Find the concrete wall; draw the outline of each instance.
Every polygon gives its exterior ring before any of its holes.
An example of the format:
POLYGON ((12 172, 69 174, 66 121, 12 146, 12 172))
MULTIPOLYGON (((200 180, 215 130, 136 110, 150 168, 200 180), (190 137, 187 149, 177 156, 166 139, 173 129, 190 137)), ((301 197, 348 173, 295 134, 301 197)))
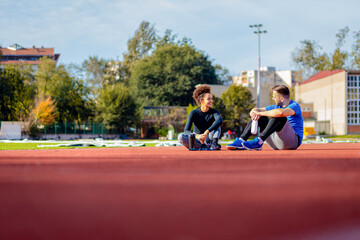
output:
POLYGON ((347 73, 344 71, 339 73, 320 79, 307 83, 302 84, 296 86, 296 101, 300 103, 313 103, 313 107, 314 117, 317 121, 330 121, 329 132, 331 134, 338 135, 342 135, 347 134, 346 111, 347 108, 346 103, 346 93, 347 73))
MULTIPOLYGON (((271 87, 264 87, 264 85, 261 89, 260 107, 264 107, 275 104, 272 100, 272 92, 271 87)), ((257 88, 255 87, 250 87, 248 88, 251 92, 253 97, 253 99, 255 102, 256 105, 257 101, 257 88)))

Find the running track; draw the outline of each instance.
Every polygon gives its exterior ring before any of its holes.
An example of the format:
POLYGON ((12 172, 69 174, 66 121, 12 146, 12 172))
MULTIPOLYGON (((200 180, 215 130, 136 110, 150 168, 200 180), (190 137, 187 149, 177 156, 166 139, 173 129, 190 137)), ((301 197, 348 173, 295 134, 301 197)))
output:
POLYGON ((8 240, 17 239, 35 240, 77 239, 117 239, 121 240, 134 239, 204 240, 243 239, 306 239, 311 240, 360 239, 360 143, 333 144, 305 144, 295 151, 274 151, 265 146, 262 151, 237 151, 189 152, 183 147, 109 148, 9 151, 0 151, 0 239, 8 240))

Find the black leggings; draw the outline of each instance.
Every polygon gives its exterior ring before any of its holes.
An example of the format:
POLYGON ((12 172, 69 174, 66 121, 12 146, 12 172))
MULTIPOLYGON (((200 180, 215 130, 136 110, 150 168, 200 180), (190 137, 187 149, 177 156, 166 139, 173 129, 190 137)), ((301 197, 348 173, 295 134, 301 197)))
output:
MULTIPOLYGON (((264 116, 260 117, 258 121, 258 125, 260 128, 260 134, 259 136, 264 142, 272 133, 281 131, 282 129, 285 125, 287 121, 287 117, 272 118, 268 119, 270 118, 264 116)), ((252 134, 251 135, 251 130, 252 120, 250 120, 246 126, 241 136, 242 139, 246 141, 252 134)))

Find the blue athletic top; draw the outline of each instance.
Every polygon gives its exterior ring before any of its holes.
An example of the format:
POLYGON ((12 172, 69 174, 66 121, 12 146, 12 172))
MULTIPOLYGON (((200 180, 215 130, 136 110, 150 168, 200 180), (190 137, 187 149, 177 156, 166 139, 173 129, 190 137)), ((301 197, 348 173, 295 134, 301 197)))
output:
POLYGON ((194 123, 194 132, 197 134, 201 134, 205 132, 207 130, 212 131, 220 127, 223 121, 221 117, 219 112, 216 110, 211 108, 206 112, 202 112, 200 108, 200 107, 190 112, 186 123, 184 132, 187 134, 191 134, 191 128, 194 123))
MULTIPOLYGON (((290 109, 294 110, 295 114, 290 116, 287 116, 287 118, 290 124, 294 130, 296 134, 300 137, 300 144, 302 143, 303 135, 303 119, 300 105, 294 101, 292 99, 289 104, 286 108, 292 108, 290 109)), ((271 106, 267 106, 266 109, 268 111, 274 109, 280 108, 284 109, 285 108, 275 105, 269 105, 271 106)))

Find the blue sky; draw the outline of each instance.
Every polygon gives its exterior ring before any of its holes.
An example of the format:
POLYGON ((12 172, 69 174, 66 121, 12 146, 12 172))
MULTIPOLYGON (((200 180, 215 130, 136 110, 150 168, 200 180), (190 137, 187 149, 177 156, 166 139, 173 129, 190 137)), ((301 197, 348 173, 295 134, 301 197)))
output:
MULTIPOLYGON (((39 46, 54 47, 56 53, 60 53, 60 64, 81 63, 90 56, 96 55, 106 59, 117 59, 122 60, 122 56, 126 49, 127 41, 133 34, 143 19, 153 24, 161 35, 167 29, 172 29, 180 38, 187 37, 191 39, 195 47, 207 53, 212 61, 225 67, 234 75, 243 70, 257 69, 257 37, 248 25, 262 23, 268 33, 261 36, 261 58, 263 66, 273 66, 280 70, 297 69, 291 61, 291 53, 295 48, 300 46, 300 41, 306 39, 315 40, 323 47, 323 51, 330 52, 335 48, 335 35, 339 29, 349 26, 351 32, 360 31, 360 0, 328 0, 324 1, 314 0, 293 1, 289 0, 149 0, 63 0, 59 1, 49 0, 0 0, 0 43, 3 48, 16 42, 25 47, 39 46)), ((350 51, 352 42, 352 34, 350 34, 345 48, 350 51)))

